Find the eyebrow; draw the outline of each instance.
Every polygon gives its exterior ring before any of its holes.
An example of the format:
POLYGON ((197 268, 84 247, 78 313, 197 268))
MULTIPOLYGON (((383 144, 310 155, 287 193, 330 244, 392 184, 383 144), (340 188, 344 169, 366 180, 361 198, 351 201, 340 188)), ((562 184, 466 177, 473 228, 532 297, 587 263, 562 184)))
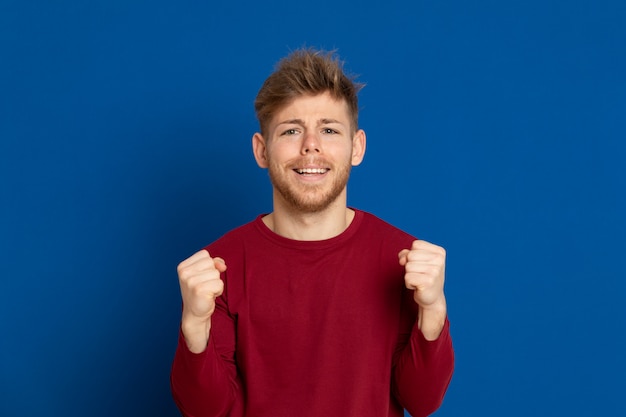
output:
MULTIPOLYGON (((342 124, 341 122, 335 119, 326 118, 322 118, 317 121, 318 126, 319 125, 328 124, 342 124)), ((305 124, 304 120, 300 119, 289 119, 278 123, 278 125, 287 124, 294 124, 304 126, 305 124)))

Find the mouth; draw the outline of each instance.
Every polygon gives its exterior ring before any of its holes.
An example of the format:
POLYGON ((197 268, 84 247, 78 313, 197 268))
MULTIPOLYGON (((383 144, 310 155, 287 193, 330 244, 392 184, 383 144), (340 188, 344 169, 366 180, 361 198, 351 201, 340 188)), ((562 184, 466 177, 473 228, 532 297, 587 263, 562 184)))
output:
POLYGON ((293 170, 300 175, 321 175, 326 173, 331 169, 325 168, 297 168, 293 170))

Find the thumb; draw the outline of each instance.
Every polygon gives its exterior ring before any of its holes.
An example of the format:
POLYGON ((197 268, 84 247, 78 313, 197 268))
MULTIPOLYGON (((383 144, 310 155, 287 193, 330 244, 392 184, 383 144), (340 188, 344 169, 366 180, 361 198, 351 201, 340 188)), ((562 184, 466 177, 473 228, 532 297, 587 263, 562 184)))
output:
POLYGON ((408 254, 410 251, 409 249, 403 249, 403 250, 399 252, 398 256, 399 258, 399 262, 401 266, 405 266, 407 262, 407 258, 408 254))
POLYGON ((227 267, 225 262, 222 258, 218 257, 214 257, 216 258, 213 258, 215 268, 221 273, 225 271, 226 271, 227 267))

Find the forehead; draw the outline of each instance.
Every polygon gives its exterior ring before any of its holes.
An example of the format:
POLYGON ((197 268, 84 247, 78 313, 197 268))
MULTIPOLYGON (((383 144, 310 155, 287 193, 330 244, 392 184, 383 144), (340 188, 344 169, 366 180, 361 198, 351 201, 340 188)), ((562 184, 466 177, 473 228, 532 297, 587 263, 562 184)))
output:
POLYGON ((310 118, 317 119, 326 119, 331 118, 343 123, 349 124, 350 120, 348 105, 344 99, 335 99, 328 92, 321 94, 300 96, 292 100, 277 110, 272 120, 272 124, 276 124, 281 123, 287 120, 298 119, 305 120, 310 118))

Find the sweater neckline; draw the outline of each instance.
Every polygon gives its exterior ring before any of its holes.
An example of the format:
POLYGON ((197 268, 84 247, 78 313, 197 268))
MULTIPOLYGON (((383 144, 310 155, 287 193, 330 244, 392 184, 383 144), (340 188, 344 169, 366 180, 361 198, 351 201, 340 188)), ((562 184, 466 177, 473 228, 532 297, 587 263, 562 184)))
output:
POLYGON ((276 244, 286 247, 299 250, 317 250, 336 246, 342 244, 353 236, 357 231, 364 216, 364 212, 360 210, 350 207, 355 213, 354 218, 345 230, 338 235, 327 239, 310 241, 306 241, 291 239, 280 235, 274 232, 264 223, 262 219, 267 213, 258 215, 254 222, 254 224, 263 237, 276 244))

